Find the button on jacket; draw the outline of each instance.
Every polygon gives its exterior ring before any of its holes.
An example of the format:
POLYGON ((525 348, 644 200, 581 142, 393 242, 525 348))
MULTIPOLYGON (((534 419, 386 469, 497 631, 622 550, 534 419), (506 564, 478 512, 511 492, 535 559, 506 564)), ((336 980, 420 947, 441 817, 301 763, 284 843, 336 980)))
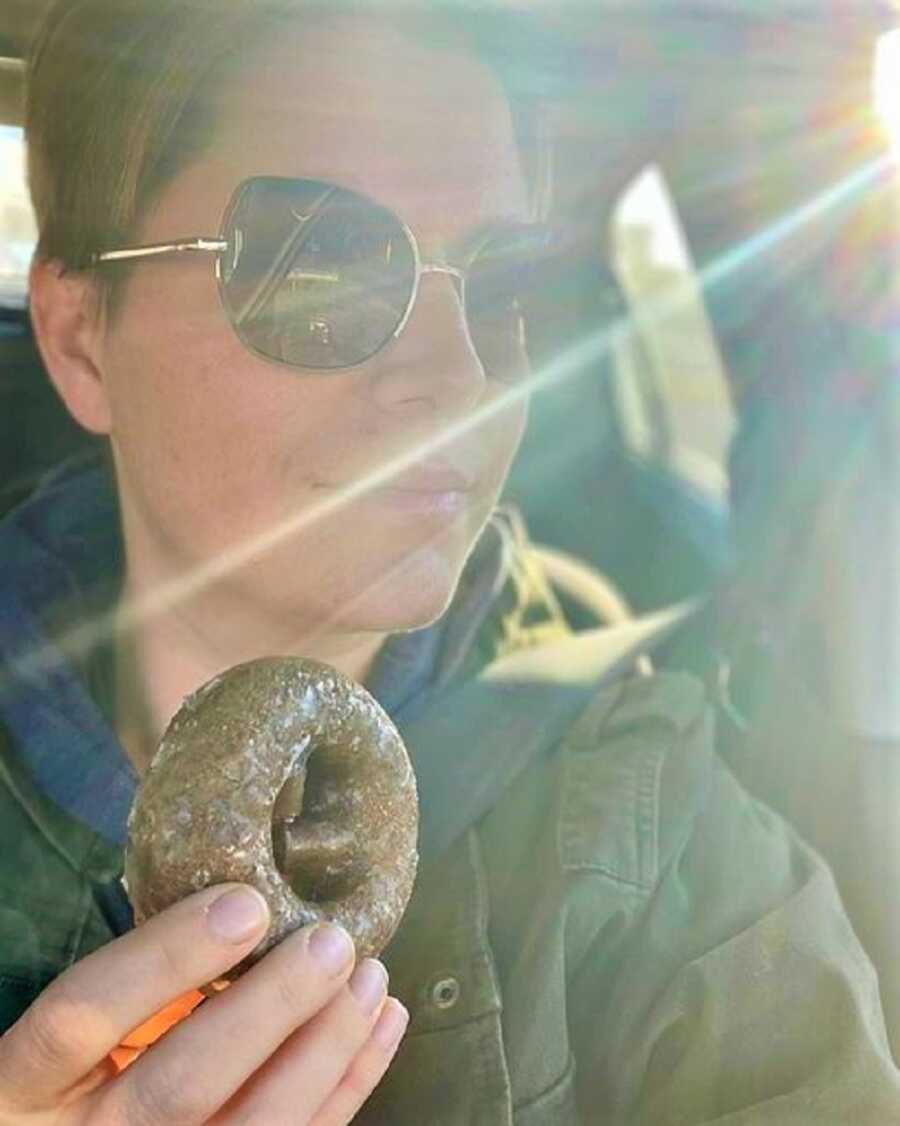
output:
MULTIPOLYGON (((411 1027, 388 1074, 356 1120, 393 1126, 525 1126, 638 1123, 654 1126, 900 1122, 900 1079, 889 1057, 874 975, 844 916, 827 869, 777 817, 743 792, 714 753, 713 718, 699 683, 684 674, 661 672, 652 677, 627 677, 599 689, 581 718, 516 777, 490 811, 455 837, 448 848, 426 851, 406 917, 385 955, 394 991, 411 1010, 411 1027)), ((78 795, 67 790, 52 798, 38 780, 53 747, 32 755, 23 743, 58 732, 60 760, 80 737, 87 748, 99 743, 103 716, 79 712, 80 735, 62 697, 33 695, 36 677, 10 639, 23 619, 9 582, 0 591, 0 634, 6 647, 0 725, 0 1027, 7 1027, 52 977, 121 931, 121 847, 74 811, 78 795), (31 699, 31 711, 17 710, 9 687, 19 677, 16 700, 31 699)), ((561 630, 522 549, 470 639, 432 680, 438 688, 487 675, 497 657, 519 646, 541 645, 561 630)), ((428 754, 429 708, 423 705, 397 717, 410 734, 415 759, 428 754)), ((523 736, 515 727, 500 722, 482 731, 485 762, 523 736)), ((455 801, 451 793, 423 795, 424 817, 436 800, 455 801)), ((53 554, 53 536, 44 528, 39 550, 53 554)), ((467 622, 456 619, 447 631, 465 635, 467 622)))

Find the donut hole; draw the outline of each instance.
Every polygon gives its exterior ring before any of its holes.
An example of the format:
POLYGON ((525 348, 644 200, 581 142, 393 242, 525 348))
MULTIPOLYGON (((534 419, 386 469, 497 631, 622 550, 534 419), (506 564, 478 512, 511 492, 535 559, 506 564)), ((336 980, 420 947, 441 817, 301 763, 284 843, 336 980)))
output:
POLYGON ((312 754, 306 761, 304 778, 297 775, 288 778, 278 795, 273 807, 272 844, 276 867, 298 897, 309 902, 322 902, 345 897, 354 891, 366 876, 364 852, 348 823, 350 819, 346 795, 351 773, 326 752, 312 754))
POLYGON ((300 899, 314 903, 322 903, 345 898, 354 892, 362 882, 363 874, 361 867, 354 859, 343 865, 326 862, 312 864, 301 860, 282 873, 294 892, 300 899))
POLYGON ((348 790, 353 784, 354 771, 351 764, 339 752, 335 752, 326 746, 314 748, 305 765, 305 779, 302 795, 302 816, 313 818, 331 818, 335 820, 348 818, 347 799, 348 790))

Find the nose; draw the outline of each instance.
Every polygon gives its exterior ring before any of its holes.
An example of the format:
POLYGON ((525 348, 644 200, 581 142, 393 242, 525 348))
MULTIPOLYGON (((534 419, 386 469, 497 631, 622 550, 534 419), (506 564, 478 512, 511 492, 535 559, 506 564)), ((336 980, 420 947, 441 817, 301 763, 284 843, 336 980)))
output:
POLYGON ((412 310, 400 334, 385 348, 376 361, 370 384, 370 397, 383 411, 403 411, 413 415, 439 413, 451 416, 472 410, 482 399, 486 386, 485 371, 470 338, 465 316, 460 281, 444 272, 423 273, 412 310))

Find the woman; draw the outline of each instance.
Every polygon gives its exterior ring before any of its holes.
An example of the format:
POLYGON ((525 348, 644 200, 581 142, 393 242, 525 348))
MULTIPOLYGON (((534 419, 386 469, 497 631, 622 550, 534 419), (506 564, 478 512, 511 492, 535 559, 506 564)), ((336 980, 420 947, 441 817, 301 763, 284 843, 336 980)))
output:
MULTIPOLYGON (((215 979, 253 948, 266 923, 253 889, 213 887, 133 930, 118 882, 127 805, 165 725, 186 693, 237 661, 277 652, 317 656, 370 686, 403 727, 509 650, 562 636, 564 626, 508 528, 490 516, 525 424, 523 342, 515 281, 539 242, 509 105, 496 76, 451 23, 418 13, 236 0, 226 6, 120 0, 54 4, 31 66, 28 123, 31 183, 42 236, 32 275, 32 316, 48 372, 74 418, 109 441, 115 492, 101 466, 63 471, 5 522, 2 873, 0 980, 10 1029, 0 1046, 0 1121, 347 1123, 641 1121, 889 1121, 900 1103, 871 975, 821 864, 716 766, 700 687, 680 676, 622 682, 600 695, 562 752, 535 760, 487 813, 426 858, 409 911, 385 958, 391 977, 372 960, 355 967, 347 936, 329 925, 294 935, 115 1078, 106 1058, 129 1030, 181 993, 215 979), (147 255, 146 247, 185 243, 197 248, 147 255), (277 249, 291 243, 290 269, 278 267, 277 249), (290 242, 314 216, 315 236, 290 242), (413 1026, 387 1075, 408 1017, 413 1026)), ((468 782, 449 773, 447 807, 466 801, 468 782)), ((509 732, 499 721, 482 734, 498 749, 509 732)), ((414 748, 424 769, 437 742, 414 748)))

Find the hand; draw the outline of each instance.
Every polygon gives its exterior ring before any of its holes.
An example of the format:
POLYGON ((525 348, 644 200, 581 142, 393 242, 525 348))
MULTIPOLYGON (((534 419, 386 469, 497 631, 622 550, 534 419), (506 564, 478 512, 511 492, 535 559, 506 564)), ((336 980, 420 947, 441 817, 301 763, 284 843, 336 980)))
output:
POLYGON ((268 916, 264 901, 254 890, 238 885, 219 885, 188 898, 84 959, 55 980, 0 1040, 0 1126, 180 1126, 264 1123, 268 1126, 341 1126, 350 1121, 384 1074, 409 1019, 402 1005, 386 995, 387 975, 379 963, 368 959, 354 969, 352 943, 340 927, 310 927, 291 935, 223 993, 213 996, 117 1077, 106 1056, 130 1031, 179 995, 216 979, 253 949, 267 929, 268 916))

